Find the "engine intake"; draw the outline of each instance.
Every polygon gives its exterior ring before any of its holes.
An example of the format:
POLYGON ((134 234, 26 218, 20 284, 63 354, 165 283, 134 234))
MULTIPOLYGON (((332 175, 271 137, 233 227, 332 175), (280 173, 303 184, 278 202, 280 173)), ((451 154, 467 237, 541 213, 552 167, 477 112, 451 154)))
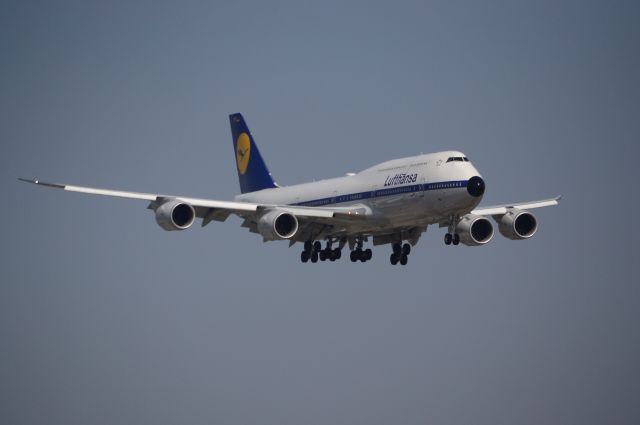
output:
POLYGON ((188 229, 193 223, 195 219, 195 210, 191 205, 177 200, 173 200, 164 203, 155 209, 155 213, 156 221, 160 227, 167 231, 182 230, 188 229))
POLYGON ((515 209, 509 209, 500 219, 496 219, 499 225, 499 232, 505 237, 512 240, 516 240, 527 239, 533 236, 537 230, 537 221, 534 215, 527 211, 515 209))
POLYGON ((460 237, 460 242, 468 246, 472 246, 483 245, 489 242, 493 236, 493 227, 490 220, 484 217, 471 214, 467 214, 461 218, 456 227, 456 231, 460 237))
POLYGON ((271 210, 260 217, 257 223, 257 227, 260 234, 267 240, 273 240, 290 239, 297 233, 299 226, 297 217, 290 213, 278 210, 271 210))

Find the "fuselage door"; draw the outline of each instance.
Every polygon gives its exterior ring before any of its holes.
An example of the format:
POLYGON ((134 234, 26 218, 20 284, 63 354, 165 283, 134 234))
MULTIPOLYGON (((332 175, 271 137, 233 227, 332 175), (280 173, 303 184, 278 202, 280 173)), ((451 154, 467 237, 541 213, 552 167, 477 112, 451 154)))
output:
POLYGON ((418 189, 418 197, 420 198, 424 198, 425 194, 425 188, 426 180, 424 176, 420 178, 418 189))
POLYGON ((370 196, 370 204, 374 207, 377 203, 376 193, 378 188, 378 185, 373 185, 372 188, 370 196))

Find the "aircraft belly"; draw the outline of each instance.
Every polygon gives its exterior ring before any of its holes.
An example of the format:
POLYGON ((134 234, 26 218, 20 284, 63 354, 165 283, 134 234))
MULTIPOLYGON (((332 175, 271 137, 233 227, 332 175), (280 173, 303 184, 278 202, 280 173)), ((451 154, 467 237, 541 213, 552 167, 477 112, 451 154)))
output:
POLYGON ((400 195, 398 196, 386 197, 377 201, 372 207, 374 219, 363 224, 359 231, 369 233, 374 233, 390 229, 402 227, 412 227, 421 226, 435 222, 433 212, 423 197, 400 195))
POLYGON ((470 211, 478 204, 479 200, 476 198, 472 198, 467 194, 466 189, 446 189, 442 190, 436 190, 427 192, 424 197, 426 209, 428 211, 428 215, 437 216, 442 216, 446 217, 451 214, 470 211))
POLYGON ((426 191, 423 196, 410 197, 400 195, 377 200, 373 208, 376 219, 374 224, 364 223, 357 231, 365 233, 374 233, 391 229, 416 227, 445 222, 451 214, 462 215, 472 210, 480 201, 476 198, 471 198, 464 188, 456 189, 450 188, 436 191, 426 191))

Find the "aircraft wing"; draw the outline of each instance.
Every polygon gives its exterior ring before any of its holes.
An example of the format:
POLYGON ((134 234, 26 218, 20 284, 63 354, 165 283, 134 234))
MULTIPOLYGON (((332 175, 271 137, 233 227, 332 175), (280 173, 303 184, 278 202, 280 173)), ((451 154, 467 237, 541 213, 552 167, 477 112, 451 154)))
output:
POLYGON ((506 214, 509 209, 517 209, 526 210, 545 207, 558 205, 561 198, 561 195, 555 198, 543 200, 501 205, 484 207, 478 208, 472 211, 471 214, 486 216, 487 215, 499 215, 506 214))
POLYGON ((303 218, 325 222, 329 219, 336 219, 340 221, 349 220, 355 218, 360 219, 370 214, 370 210, 362 206, 342 207, 332 208, 266 204, 216 200, 146 193, 115 190, 53 183, 28 179, 20 178, 18 180, 42 186, 74 192, 124 198, 150 201, 149 208, 169 200, 178 200, 189 204, 194 207, 197 217, 203 218, 202 227, 213 220, 224 221, 231 213, 244 217, 252 216, 265 210, 277 208, 303 218))

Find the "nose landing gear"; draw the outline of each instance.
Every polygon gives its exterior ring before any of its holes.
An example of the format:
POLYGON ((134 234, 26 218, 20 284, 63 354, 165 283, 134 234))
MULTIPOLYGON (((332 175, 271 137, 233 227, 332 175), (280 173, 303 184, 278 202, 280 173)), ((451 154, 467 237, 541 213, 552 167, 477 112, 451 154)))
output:
POLYGON ((448 230, 444 237, 444 241, 445 245, 458 245, 460 241, 459 234, 455 233, 456 225, 458 221, 458 216, 452 215, 449 220, 448 230))
POLYGON ((453 244, 454 245, 458 245, 460 241, 460 238, 458 234, 453 234, 447 233, 446 235, 445 233, 444 241, 445 245, 449 245, 453 244))

